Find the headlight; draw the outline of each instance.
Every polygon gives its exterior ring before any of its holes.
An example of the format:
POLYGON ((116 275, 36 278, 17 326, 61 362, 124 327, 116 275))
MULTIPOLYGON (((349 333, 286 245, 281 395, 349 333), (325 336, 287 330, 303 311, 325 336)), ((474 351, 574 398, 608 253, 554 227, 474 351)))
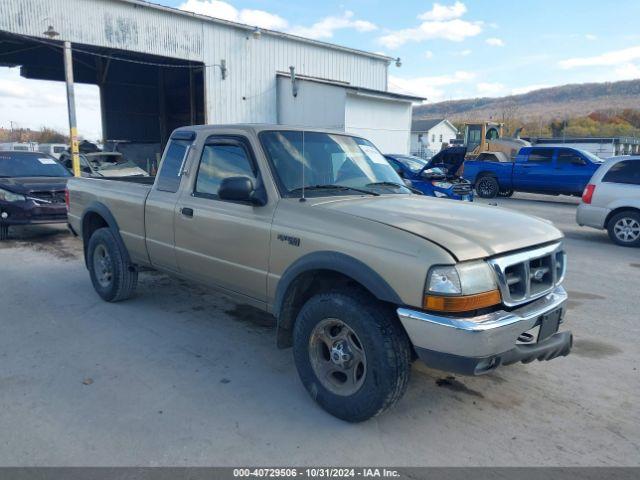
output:
POLYGON ((433 180, 432 185, 439 188, 448 189, 452 187, 452 184, 448 182, 442 182, 434 181, 433 180))
POLYGON ((430 269, 426 283, 423 307, 429 310, 452 312, 461 312, 479 309, 499 304, 501 300, 494 273, 489 265, 485 261, 462 262, 454 266, 437 266, 430 269))
POLYGON ((26 201, 26 197, 23 195, 13 193, 3 189, 0 189, 0 200, 2 200, 8 202, 13 202, 26 201))

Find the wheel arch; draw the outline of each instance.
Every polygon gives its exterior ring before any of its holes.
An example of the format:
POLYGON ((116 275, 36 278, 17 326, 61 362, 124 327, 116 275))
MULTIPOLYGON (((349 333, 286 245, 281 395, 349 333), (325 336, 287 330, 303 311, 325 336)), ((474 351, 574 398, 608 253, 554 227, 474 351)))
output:
POLYGON ((317 293, 327 289, 339 287, 343 285, 356 285, 363 289, 378 300, 396 305, 402 304, 400 297, 390 285, 373 269, 362 262, 348 255, 336 252, 320 251, 303 256, 291 265, 285 272, 278 283, 274 303, 273 312, 277 320, 277 344, 279 348, 291 347, 293 326, 299 311, 307 300, 317 293))
POLYGON ((87 266, 87 251, 89 240, 94 232, 100 228, 109 228, 124 253, 126 262, 130 262, 128 251, 120 234, 118 225, 115 218, 107 206, 100 202, 93 202, 86 207, 81 219, 81 234, 83 242, 83 247, 85 262, 87 266))
POLYGON ((640 214, 640 208, 632 206, 622 206, 614 209, 610 212, 609 213, 605 219, 604 226, 605 229, 608 228, 609 223, 612 218, 616 215, 624 211, 629 211, 634 212, 640 214))

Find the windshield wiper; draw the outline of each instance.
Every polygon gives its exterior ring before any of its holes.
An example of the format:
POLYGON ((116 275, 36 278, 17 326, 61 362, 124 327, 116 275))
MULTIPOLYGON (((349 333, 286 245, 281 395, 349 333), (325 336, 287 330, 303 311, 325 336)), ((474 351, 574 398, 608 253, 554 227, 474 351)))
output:
MULTIPOLYGON (((336 184, 324 184, 322 185, 315 185, 305 186, 304 190, 349 190, 371 195, 375 196, 379 196, 379 193, 364 189, 336 184)), ((291 193, 303 190, 303 187, 299 187, 289 191, 291 193)))
POLYGON ((399 187, 405 188, 413 192, 414 193, 422 195, 423 193, 419 190, 415 188, 403 184, 387 181, 383 181, 379 182, 376 182, 367 184, 366 186, 368 187, 385 186, 396 187, 401 188, 399 187))

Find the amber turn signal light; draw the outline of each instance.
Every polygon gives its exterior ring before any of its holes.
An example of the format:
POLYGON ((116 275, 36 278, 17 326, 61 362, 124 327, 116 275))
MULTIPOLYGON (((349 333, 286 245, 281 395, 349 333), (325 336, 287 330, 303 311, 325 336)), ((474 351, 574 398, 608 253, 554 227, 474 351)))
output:
POLYGON ((442 312, 455 312, 453 313, 465 312, 496 305, 501 303, 501 296, 499 290, 494 290, 473 295, 459 296, 450 296, 424 295, 423 309, 442 312))

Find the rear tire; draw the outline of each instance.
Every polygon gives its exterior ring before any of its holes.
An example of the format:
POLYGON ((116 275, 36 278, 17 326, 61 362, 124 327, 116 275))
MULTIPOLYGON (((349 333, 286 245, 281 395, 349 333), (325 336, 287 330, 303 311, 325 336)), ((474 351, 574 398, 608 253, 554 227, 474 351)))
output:
POLYGON ((133 294, 137 285, 138 273, 134 267, 126 261, 127 254, 120 246, 111 230, 107 228, 100 228, 94 232, 90 238, 87 250, 87 262, 93 287, 103 300, 110 302, 117 302, 130 298, 133 294))
POLYGON ((326 411, 343 420, 350 422, 361 422, 379 414, 391 407, 402 397, 408 385, 410 375, 411 345, 393 310, 359 289, 348 288, 316 295, 306 302, 298 315, 293 332, 295 362, 301 381, 313 399, 326 411))
POLYGON ((0 224, 0 241, 2 241, 7 240, 9 236, 8 231, 9 233, 9 226, 6 224, 0 224))
POLYGON ((611 240, 618 245, 629 247, 640 247, 640 213, 631 210, 627 210, 614 215, 608 222, 607 227, 608 233, 611 240))
POLYGON ((479 178, 476 182, 475 188, 477 195, 481 198, 494 198, 498 195, 499 189, 499 185, 496 178, 492 176, 486 175, 479 178))

